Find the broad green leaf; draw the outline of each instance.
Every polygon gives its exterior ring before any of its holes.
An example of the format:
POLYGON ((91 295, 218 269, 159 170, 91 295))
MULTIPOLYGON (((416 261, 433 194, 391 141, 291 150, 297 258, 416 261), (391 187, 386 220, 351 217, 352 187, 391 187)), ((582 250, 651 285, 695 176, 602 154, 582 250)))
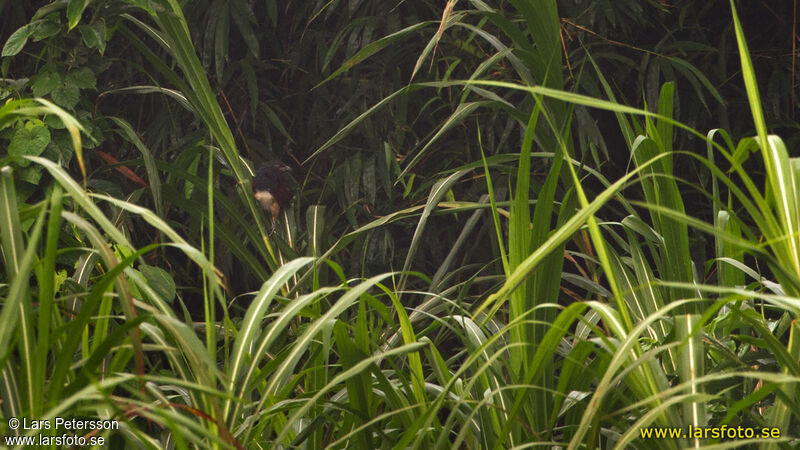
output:
POLYGON ((4 45, 0 56, 4 57, 11 56, 18 54, 26 44, 28 39, 33 34, 34 30, 29 24, 20 28, 10 36, 4 45))
MULTIPOLYGON (((36 156, 40 155, 51 141, 50 131, 46 127, 39 125, 34 126, 25 126, 18 129, 14 134, 8 148, 8 152, 10 156, 19 158, 23 156, 36 156)), ((18 164, 23 167, 28 165, 29 161, 20 158, 18 164)))
POLYGON ((68 29, 71 30, 76 27, 80 20, 82 15, 90 0, 69 0, 66 13, 68 21, 68 29))
POLYGON ((151 288, 165 301, 170 302, 174 299, 176 292, 176 285, 171 275, 163 269, 155 266, 146 265, 142 264, 137 268, 147 280, 151 288))
POLYGON ((54 36, 61 31, 61 24, 50 20, 43 20, 41 21, 35 21, 30 24, 34 29, 32 36, 35 42, 54 36))
POLYGON ((80 99, 79 89, 77 86, 70 84, 62 84, 54 89, 51 94, 54 103, 67 109, 72 109, 76 106, 80 99))
POLYGON ((22 167, 18 173, 19 179, 33 185, 37 185, 40 181, 42 177, 42 168, 30 165, 26 167, 22 167))
POLYGON ((68 85, 72 85, 80 89, 96 89, 96 78, 91 69, 84 67, 72 71, 67 74, 65 78, 64 83, 68 85))
POLYGON ((106 31, 105 22, 102 18, 91 25, 82 25, 78 28, 84 43, 88 48, 96 48, 102 56, 104 53, 106 46, 106 31))
POLYGON ((48 70, 36 75, 32 79, 32 85, 31 85, 33 92, 36 97, 42 97, 49 94, 54 90, 61 85, 62 81, 61 75, 55 72, 52 72, 48 70))

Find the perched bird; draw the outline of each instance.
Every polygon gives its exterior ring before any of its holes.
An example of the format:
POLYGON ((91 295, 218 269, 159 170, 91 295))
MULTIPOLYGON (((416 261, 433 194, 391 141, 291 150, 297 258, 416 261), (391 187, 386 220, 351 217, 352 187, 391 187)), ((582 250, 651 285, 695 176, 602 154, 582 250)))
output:
POLYGON ((276 221, 282 207, 286 207, 289 203, 291 199, 291 195, 287 181, 284 173, 291 172, 291 168, 277 161, 268 161, 260 165, 253 180, 252 185, 254 197, 260 204, 265 211, 271 213, 272 225, 272 230, 274 233, 276 226, 276 221))

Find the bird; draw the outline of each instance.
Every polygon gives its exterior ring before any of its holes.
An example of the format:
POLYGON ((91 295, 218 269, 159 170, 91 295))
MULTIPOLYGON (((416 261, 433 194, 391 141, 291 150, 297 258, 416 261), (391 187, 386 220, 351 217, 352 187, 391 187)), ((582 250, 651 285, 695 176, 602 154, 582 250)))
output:
POLYGON ((291 173, 291 168, 278 161, 271 160, 263 163, 259 166, 252 183, 253 195, 263 209, 271 215, 272 225, 272 233, 276 228, 276 221, 280 212, 281 208, 285 208, 291 200, 292 196, 286 178, 283 174, 291 173))

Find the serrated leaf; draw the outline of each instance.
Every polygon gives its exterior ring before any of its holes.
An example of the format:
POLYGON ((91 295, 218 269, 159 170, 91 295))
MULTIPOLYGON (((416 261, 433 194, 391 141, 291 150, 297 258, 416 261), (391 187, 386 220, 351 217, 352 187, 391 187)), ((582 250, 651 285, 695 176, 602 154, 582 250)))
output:
POLYGON ((0 55, 3 57, 12 56, 18 54, 26 44, 28 39, 34 31, 30 25, 25 25, 13 33, 6 42, 0 55))
POLYGON ((68 109, 73 109, 79 100, 79 90, 77 86, 70 84, 62 84, 52 91, 51 96, 54 102, 58 105, 68 109))
POLYGON ((147 280, 150 287, 164 300, 170 302, 174 299, 176 291, 176 285, 169 273, 159 267, 147 265, 140 265, 138 269, 144 276, 147 280))
POLYGON ((71 30, 77 25, 81 18, 83 12, 88 4, 88 0, 70 0, 67 7, 68 29, 71 30))
POLYGON ((43 153, 42 156, 52 161, 58 162, 63 166, 67 165, 72 159, 74 153, 74 149, 72 143, 71 138, 68 132, 60 131, 51 134, 51 141, 43 153))
POLYGON ((57 73, 47 71, 33 77, 32 89, 35 97, 42 97, 49 94, 61 84, 61 76, 57 73))
POLYGON ((42 177, 42 172, 43 170, 41 166, 31 166, 21 169, 18 173, 19 179, 26 182, 34 185, 38 185, 42 177))
POLYGON ((93 72, 88 68, 80 68, 69 73, 66 77, 65 84, 74 86, 80 89, 96 89, 96 78, 93 72))
MULTIPOLYGON (((32 156, 37 156, 41 154, 50 142, 51 138, 49 130, 43 126, 26 127, 18 128, 14 134, 8 147, 8 154, 13 157, 32 156)), ((19 165, 26 166, 30 163, 28 160, 20 160, 19 165)))

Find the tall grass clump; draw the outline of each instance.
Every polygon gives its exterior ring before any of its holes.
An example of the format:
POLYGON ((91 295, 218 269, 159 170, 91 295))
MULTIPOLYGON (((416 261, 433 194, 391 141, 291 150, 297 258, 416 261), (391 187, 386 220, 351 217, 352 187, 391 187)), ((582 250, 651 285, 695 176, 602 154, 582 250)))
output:
MULTIPOLYGON (((782 140, 766 134, 754 72, 733 4, 734 23, 747 93, 758 136, 734 143, 723 129, 703 134, 675 120, 675 83, 664 83, 653 110, 629 107, 617 102, 612 88, 598 69, 596 77, 608 101, 551 88, 561 69, 544 56, 559 28, 538 23, 548 17, 556 23, 555 3, 546 2, 523 34, 484 4, 459 15, 446 8, 440 29, 463 25, 498 51, 486 66, 505 59, 516 76, 531 83, 520 84, 482 79, 483 65, 465 81, 442 81, 413 84, 402 93, 422 88, 462 89, 461 102, 432 140, 479 108, 508 110, 523 129, 510 210, 502 211, 494 197, 497 190, 491 171, 505 168, 501 154, 483 160, 498 259, 505 280, 488 299, 471 304, 469 318, 458 316, 464 335, 461 343, 470 356, 455 374, 479 373, 473 393, 462 392, 456 405, 445 408, 449 415, 437 442, 502 448, 532 443, 600 448, 638 446, 677 448, 713 445, 720 439, 686 437, 669 441, 644 440, 639 431, 653 427, 768 426, 772 423, 783 432, 781 440, 762 436, 727 445, 775 445, 791 441, 792 401, 795 395, 794 328, 794 249, 796 208, 794 170, 782 140), (578 107, 604 110, 615 114, 633 169, 613 183, 580 162, 586 155, 575 154, 570 121, 578 107), (710 174, 710 191, 699 189, 715 219, 709 224, 687 214, 684 197, 690 186, 675 171, 675 158, 691 159, 710 174), (535 141, 545 152, 547 175, 531 194, 531 147, 535 141), (674 148, 675 133, 685 133, 707 141, 708 157, 674 148), (520 52, 511 52, 486 30, 466 23, 470 13, 496 25, 520 52), (556 302, 560 285, 567 280, 580 284, 585 298, 565 308, 556 302), (743 165, 753 150, 760 149, 766 173, 761 188, 743 165), (698 233, 711 237, 716 254, 704 260, 696 259, 689 244, 698 233), (613 201, 626 214, 615 220, 600 220, 613 201), (564 271, 563 263, 580 259, 580 277, 564 271), (584 185, 588 177, 604 188, 590 197, 584 185), (468 403, 470 428, 459 422, 459 409, 468 403), (775 356, 759 363, 747 363, 762 352, 775 356), (628 193, 638 191, 641 200, 628 200, 628 193), (515 97, 513 91, 528 93, 527 101, 515 97), (541 36, 546 29, 555 30, 553 36, 541 36), (569 244, 581 250, 564 252, 569 244)), ((435 426, 437 419, 431 411, 418 428, 406 431, 401 444, 422 443, 423 429, 435 426)), ((353 127, 351 123, 319 150, 329 149, 353 127)), ((527 6, 512 2, 524 19, 534 14, 527 6)), ((411 160, 412 165, 433 146, 426 144, 411 160)), ((447 405, 450 390, 446 388, 436 401, 447 405)), ((472 386, 465 380, 450 380, 448 384, 472 386)), ((364 116, 385 105, 379 103, 364 116)))
MULTIPOLYGON (((623 89, 605 72, 609 57, 587 46, 570 53, 557 1, 527 2, 411 2, 442 17, 428 22, 399 9, 349 20, 360 2, 327 3, 307 12, 306 6, 268 1, 197 2, 220 13, 212 18, 174 0, 55 3, 43 6, 3 46, 4 68, 23 66, 27 46, 43 45, 44 66, 32 79, 15 79, 18 92, 0 110, 0 185, 0 303, 0 435, 17 437, 60 434, 62 430, 12 429, 9 418, 52 421, 55 417, 116 420, 119 430, 86 430, 82 437, 102 437, 110 448, 734 448, 790 448, 797 443, 800 338, 795 316, 800 310, 800 210, 795 160, 781 137, 769 134, 754 67, 733 0, 732 23, 754 135, 737 136, 722 127, 700 132, 682 121, 686 98, 723 100, 715 85, 689 60, 653 53, 665 73, 683 76, 647 86, 642 107, 629 106, 623 89), (262 102, 259 91, 280 97, 288 80, 303 72, 305 38, 319 49, 316 77, 297 78, 307 96, 347 102, 335 127, 310 149, 276 152, 275 135, 287 140, 284 149, 312 137, 290 135, 283 99, 262 102), (251 194, 252 169, 260 160, 278 156, 294 162, 297 193, 272 234, 251 194), (129 78, 88 102, 113 32, 124 37, 135 64, 115 73, 145 69, 150 85, 129 78), (684 435, 668 439, 647 438, 645 431, 704 428, 755 429, 753 436, 684 435), (286 59, 259 59, 268 36, 300 34, 286 59), (268 127, 269 150, 252 150, 245 135, 248 122, 268 127), (153 122, 132 118, 122 96, 155 110, 153 122), (384 76, 379 95, 337 91, 367 84, 368 76, 384 76), (105 169, 130 182, 125 191, 102 177, 105 169), (333 36, 316 29, 317 21, 343 25, 333 36), (228 99, 244 98, 248 114, 236 115, 228 99), (66 52, 89 71, 59 62, 66 52), (273 64, 286 64, 279 78, 258 77, 275 71, 273 64), (109 142, 131 149, 122 160, 109 142), (68 136, 69 152, 55 145, 68 136), (681 95, 687 78, 693 94, 681 95), (703 173, 696 182, 685 168, 703 173)), ((311 129, 320 130, 330 106, 297 99, 311 129)), ((638 11, 634 2, 618 2, 618 11, 638 11)))

